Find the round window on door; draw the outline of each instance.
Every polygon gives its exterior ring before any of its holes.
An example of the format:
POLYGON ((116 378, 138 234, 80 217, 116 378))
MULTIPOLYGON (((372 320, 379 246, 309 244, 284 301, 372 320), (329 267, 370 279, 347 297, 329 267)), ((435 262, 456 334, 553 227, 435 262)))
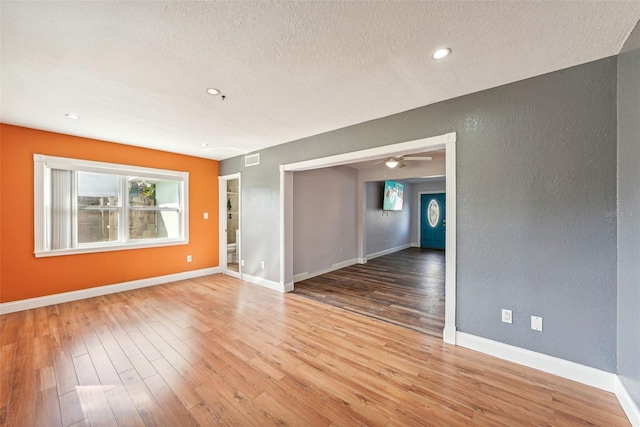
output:
POLYGON ((427 214, 427 218, 430 226, 435 228, 438 224, 440 215, 440 207, 437 200, 433 199, 428 203, 427 214))

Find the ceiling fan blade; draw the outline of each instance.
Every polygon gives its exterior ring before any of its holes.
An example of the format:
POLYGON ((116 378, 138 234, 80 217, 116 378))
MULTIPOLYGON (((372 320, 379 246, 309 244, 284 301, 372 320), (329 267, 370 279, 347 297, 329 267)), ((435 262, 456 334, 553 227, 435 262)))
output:
POLYGON ((403 157, 402 160, 417 161, 428 161, 432 160, 432 157, 428 156, 425 156, 421 157, 403 157))
POLYGON ((400 168, 404 168, 406 166, 404 162, 403 161, 399 159, 398 162, 398 166, 396 167, 400 168))

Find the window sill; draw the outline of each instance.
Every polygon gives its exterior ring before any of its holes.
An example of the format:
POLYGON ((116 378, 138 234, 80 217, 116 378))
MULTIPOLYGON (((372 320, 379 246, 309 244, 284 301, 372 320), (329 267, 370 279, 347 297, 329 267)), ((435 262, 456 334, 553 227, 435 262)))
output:
POLYGON ((123 245, 110 245, 87 247, 69 249, 34 252, 36 258, 57 256, 74 255, 92 253, 117 251, 137 249, 153 248, 160 247, 183 245, 189 244, 189 240, 179 240, 165 240, 161 242, 147 242, 134 243, 123 245))

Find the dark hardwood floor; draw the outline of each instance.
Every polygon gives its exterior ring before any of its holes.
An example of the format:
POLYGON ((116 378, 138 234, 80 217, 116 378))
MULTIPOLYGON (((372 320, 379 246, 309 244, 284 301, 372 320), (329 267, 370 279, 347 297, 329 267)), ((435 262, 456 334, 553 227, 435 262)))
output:
POLYGON ((570 425, 629 426, 614 394, 442 342, 437 338, 291 294, 283 294, 222 275, 215 275, 14 313, 0 316, 0 425, 5 426, 347 426, 565 426, 570 425))
POLYGON ((371 317, 420 331, 441 338, 444 325, 445 285, 445 257, 443 251, 417 248, 410 248, 405 250, 371 260, 366 264, 358 264, 296 283, 294 289, 294 293, 328 304, 371 317))

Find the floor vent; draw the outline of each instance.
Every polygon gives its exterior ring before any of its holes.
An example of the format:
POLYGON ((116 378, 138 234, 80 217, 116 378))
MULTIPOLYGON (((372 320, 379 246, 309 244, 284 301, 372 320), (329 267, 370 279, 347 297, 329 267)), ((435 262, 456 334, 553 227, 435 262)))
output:
POLYGON ((245 156, 245 167, 252 166, 260 164, 260 152, 255 154, 245 156))

